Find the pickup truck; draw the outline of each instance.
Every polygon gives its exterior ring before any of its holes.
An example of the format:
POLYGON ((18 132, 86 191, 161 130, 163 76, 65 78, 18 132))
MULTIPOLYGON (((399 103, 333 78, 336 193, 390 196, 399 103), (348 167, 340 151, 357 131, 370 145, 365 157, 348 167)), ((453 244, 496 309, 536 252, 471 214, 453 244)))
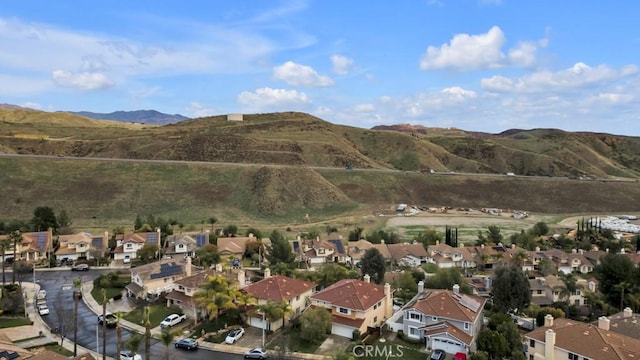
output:
POLYGON ((160 327, 163 328, 168 327, 172 327, 180 323, 185 320, 186 320, 186 315, 184 315, 174 314, 176 313, 169 315, 160 323, 160 327))

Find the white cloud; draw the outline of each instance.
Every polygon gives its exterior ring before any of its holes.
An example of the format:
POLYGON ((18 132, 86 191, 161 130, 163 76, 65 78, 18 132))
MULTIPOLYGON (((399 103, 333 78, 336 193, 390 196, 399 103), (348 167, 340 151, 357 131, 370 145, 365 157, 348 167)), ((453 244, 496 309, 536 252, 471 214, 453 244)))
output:
POLYGON ((477 97, 476 93, 474 91, 470 90, 466 90, 460 87, 450 87, 442 90, 442 93, 445 94, 449 95, 450 97, 451 98, 459 100, 463 100, 466 98, 473 98, 477 97))
POLYGON ((114 85, 114 82, 108 78, 104 73, 91 73, 87 72, 79 73, 73 73, 61 70, 55 70, 52 75, 54 82, 61 86, 65 87, 76 88, 84 90, 99 90, 108 88, 114 85))
POLYGON ((26 102, 19 105, 19 106, 32 109, 40 110, 42 109, 42 105, 38 103, 32 102, 26 102))
POLYGON ((319 117, 326 116, 330 116, 334 114, 334 110, 326 106, 320 106, 315 109, 314 114, 319 117))
POLYGON ((420 68, 424 70, 449 68, 463 70, 468 70, 486 68, 494 68, 499 67, 503 60, 504 56, 501 49, 505 41, 505 37, 500 27, 494 26, 487 33, 478 35, 456 34, 448 44, 444 44, 439 47, 429 46, 426 53, 421 60, 420 64, 420 68))
POLYGON ((288 61, 281 65, 273 68, 275 78, 283 81, 292 86, 317 87, 325 87, 332 86, 334 83, 332 79, 326 76, 319 75, 312 67, 298 64, 291 61, 288 61))
POLYGON ((601 86, 613 83, 625 77, 635 76, 639 70, 637 66, 627 66, 619 70, 603 65, 592 67, 580 62, 570 68, 556 72, 546 71, 541 71, 518 78, 509 78, 502 76, 495 76, 481 80, 481 85, 484 90, 495 92, 533 93, 555 91, 556 92, 560 91, 564 92, 569 91, 582 90, 586 87, 601 86))
POLYGON ((310 103, 308 96, 305 93, 294 90, 278 89, 274 89, 266 87, 257 89, 253 92, 245 91, 238 95, 237 100, 240 104, 244 105, 252 109, 271 109, 280 107, 285 108, 288 106, 298 106, 305 105, 310 103))
POLYGON ((340 75, 347 75, 350 71, 353 65, 353 59, 340 55, 331 55, 331 59, 333 67, 333 72, 340 75))
POLYGON ((216 108, 208 107, 198 102, 191 102, 187 108, 186 112, 189 116, 193 118, 204 117, 215 115, 220 113, 216 108))
POLYGON ((353 107, 353 111, 357 112, 358 113, 370 113, 375 111, 375 106, 372 104, 368 103, 366 104, 358 104, 354 106, 353 107))
POLYGON ((475 35, 463 34, 455 34, 448 44, 443 44, 439 47, 429 46, 420 63, 420 68, 424 70, 443 69, 452 69, 461 71, 483 69, 492 69, 510 66, 521 67, 530 67, 535 65, 537 60, 537 52, 539 48, 547 46, 548 42, 546 38, 534 42, 522 41, 508 51, 506 56, 501 49, 507 41, 503 32, 498 26, 493 26, 487 33, 475 35))

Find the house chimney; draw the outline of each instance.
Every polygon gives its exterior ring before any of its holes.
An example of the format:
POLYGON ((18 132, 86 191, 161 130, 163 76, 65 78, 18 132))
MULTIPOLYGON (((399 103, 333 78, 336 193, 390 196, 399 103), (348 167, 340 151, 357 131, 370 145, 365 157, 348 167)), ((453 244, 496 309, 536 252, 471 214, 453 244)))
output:
POLYGON ((548 329, 545 333, 545 360, 555 360, 555 350, 556 334, 554 330, 550 329, 548 329))
POLYGON ((544 327, 549 327, 553 326, 553 321, 554 319, 552 315, 550 314, 546 314, 544 318, 544 327))
POLYGON ((573 248, 575 249, 572 249, 572 254, 576 254, 577 253, 577 249, 573 248))
POLYGON ((579 254, 584 255, 584 249, 579 249, 579 254))
POLYGON ((390 297, 391 293, 391 287, 389 283, 385 283, 384 288, 384 294, 388 297, 390 297))
POLYGON ((218 263, 219 264, 215 264, 215 271, 218 272, 222 272, 223 270, 223 268, 222 264, 218 263))
POLYGON ((604 316, 600 316, 598 319, 598 328, 600 329, 609 331, 610 329, 610 320, 608 317, 604 316))
POLYGON ((511 244, 511 249, 515 249, 516 245, 515 244, 511 244))
POLYGON ((237 275, 237 278, 239 285, 240 290, 241 288, 245 287, 246 283, 246 275, 244 270, 240 270, 237 275))
POLYGON ((380 243, 382 244, 385 244, 385 241, 383 240, 382 239, 380 243))
POLYGON ((629 307, 625 307, 623 311, 623 317, 626 318, 632 317, 633 313, 632 309, 629 307))
POLYGON ((485 245, 483 244, 481 244, 481 249, 484 249, 485 245))
POLYGON ((418 289, 417 287, 418 294, 422 293, 424 290, 424 283, 423 281, 419 281, 418 284, 418 289))
POLYGON ((249 238, 253 238, 254 236, 254 234, 253 233, 249 233, 248 236, 249 238))
POLYGON ((538 252, 540 252, 540 247, 535 247, 535 251, 538 252))
POLYGON ((269 268, 265 268, 264 273, 264 279, 270 278, 271 276, 271 272, 269 268))
POLYGON ((363 279, 365 279, 363 280, 367 283, 370 283, 370 276, 367 274, 365 274, 363 279))
POLYGON ((438 240, 436 240, 435 244, 436 246, 440 244, 440 241, 438 240))
POLYGON ((460 288, 461 287, 457 284, 454 284, 453 287, 453 293, 455 294, 459 294, 460 288))
POLYGON ((186 258, 185 275, 188 276, 186 277, 191 276, 192 272, 192 260, 190 256, 187 256, 186 258))

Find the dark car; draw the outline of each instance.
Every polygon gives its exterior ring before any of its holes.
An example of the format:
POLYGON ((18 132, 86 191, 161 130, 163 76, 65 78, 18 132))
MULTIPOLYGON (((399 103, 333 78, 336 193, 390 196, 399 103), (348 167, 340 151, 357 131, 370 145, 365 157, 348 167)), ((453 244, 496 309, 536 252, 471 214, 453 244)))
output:
POLYGON ((89 265, 87 264, 75 264, 77 265, 73 265, 71 269, 73 271, 88 271, 89 269, 89 265))
POLYGON ((117 316, 111 313, 107 313, 104 317, 101 313, 98 317, 98 325, 102 325, 104 321, 103 319, 107 319, 106 320, 106 326, 109 327, 116 327, 117 325, 118 320, 117 316))
POLYGON ((244 359, 254 359, 263 360, 267 359, 268 356, 265 350, 261 348, 254 348, 250 350, 249 350, 244 353, 244 359))
POLYGON ((197 350, 198 348, 198 343, 195 339, 189 338, 185 338, 175 342, 175 348, 181 348, 189 350, 197 350))
POLYGON ((440 349, 437 349, 433 351, 429 359, 432 360, 441 360, 445 359, 446 356, 446 352, 440 349))

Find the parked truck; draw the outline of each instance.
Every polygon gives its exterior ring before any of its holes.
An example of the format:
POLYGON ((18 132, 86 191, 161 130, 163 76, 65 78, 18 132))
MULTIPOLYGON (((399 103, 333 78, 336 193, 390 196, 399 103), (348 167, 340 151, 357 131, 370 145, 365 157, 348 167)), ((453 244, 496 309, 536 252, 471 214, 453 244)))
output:
POLYGON ((180 323, 185 320, 186 320, 186 315, 182 314, 184 315, 176 314, 175 313, 166 317, 160 324, 161 328, 170 327, 172 327, 180 323))

